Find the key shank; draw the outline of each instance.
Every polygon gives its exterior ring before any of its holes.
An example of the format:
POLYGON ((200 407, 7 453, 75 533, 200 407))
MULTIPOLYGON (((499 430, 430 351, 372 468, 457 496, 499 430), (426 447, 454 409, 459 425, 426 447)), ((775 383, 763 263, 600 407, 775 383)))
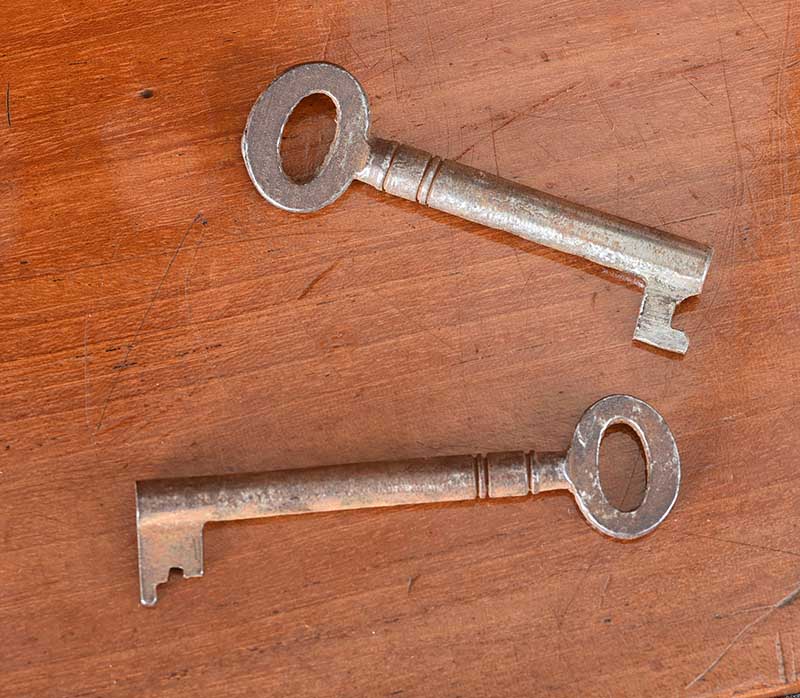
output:
POLYGON ((645 292, 634 336, 639 341, 684 354, 689 343, 684 333, 671 327, 672 317, 678 302, 700 293, 710 264, 711 250, 702 244, 576 204, 456 162, 445 160, 414 148, 378 138, 370 138, 370 157, 356 178, 384 192, 446 212, 485 226, 506 231, 523 238, 631 275, 644 282, 645 292))
POLYGON ((389 462, 352 464, 247 474, 140 481, 137 485, 137 522, 140 563, 141 603, 152 606, 156 600, 155 585, 167 580, 171 567, 181 568, 187 577, 203 575, 202 529, 207 522, 236 520, 318 512, 521 496, 546 490, 568 488, 565 473, 565 454, 535 454, 531 452, 517 451, 493 454, 450 456, 389 462))

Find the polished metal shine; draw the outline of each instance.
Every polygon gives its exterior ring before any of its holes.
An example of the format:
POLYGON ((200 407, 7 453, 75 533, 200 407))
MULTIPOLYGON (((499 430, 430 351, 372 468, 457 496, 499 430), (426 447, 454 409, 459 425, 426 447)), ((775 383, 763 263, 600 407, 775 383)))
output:
POLYGON ((644 283, 644 294, 633 338, 672 352, 685 353, 689 345, 685 333, 670 326, 675 308, 682 300, 700 293, 711 261, 711 249, 699 243, 585 207, 420 150, 369 135, 370 117, 368 99, 355 77, 341 67, 327 63, 311 63, 294 66, 275 79, 253 105, 242 140, 243 157, 250 177, 263 198, 290 212, 313 212, 336 200, 355 178, 377 189, 565 252, 632 276, 644 283), (326 159, 316 174, 309 182, 299 183, 287 176, 281 164, 280 145, 284 127, 296 105, 304 98, 317 92, 329 96, 337 108, 337 132, 326 159))
POLYGON ((566 453, 522 451, 467 455, 274 471, 262 473, 138 481, 136 499, 141 604, 155 605, 157 584, 167 581, 170 569, 180 568, 186 578, 203 575, 203 526, 208 522, 353 509, 492 498, 520 497, 549 490, 570 490, 586 520, 605 535, 620 539, 633 539, 649 533, 665 519, 677 498, 680 481, 680 459, 674 438, 661 415, 647 403, 627 395, 610 395, 593 404, 581 417, 566 453), (601 440, 608 427, 618 423, 629 425, 639 437, 646 456, 647 487, 642 502, 634 511, 620 511, 609 503, 600 483, 599 460, 601 440))

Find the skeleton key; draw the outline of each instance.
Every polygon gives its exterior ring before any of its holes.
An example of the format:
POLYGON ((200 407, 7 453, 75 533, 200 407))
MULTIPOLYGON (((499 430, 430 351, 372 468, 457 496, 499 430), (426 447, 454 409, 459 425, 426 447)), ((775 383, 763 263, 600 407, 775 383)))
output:
POLYGON ((255 103, 249 115, 242 140, 242 152, 249 175, 261 195, 277 207, 294 212, 313 212, 336 200, 355 178, 377 189, 575 255, 632 276, 644 283, 644 293, 633 338, 671 352, 685 353, 689 345, 685 333, 670 326, 677 304, 701 291, 711 260, 712 249, 699 243, 588 208, 408 146, 369 135, 370 114, 367 97, 355 77, 341 67, 326 63, 309 63, 292 67, 273 81, 255 103), (304 98, 315 93, 326 94, 337 108, 337 132, 325 161, 312 179, 302 185, 286 175, 281 164, 280 145, 284 127, 296 105, 304 98))
POLYGON ((566 489, 572 492, 583 515, 594 528, 616 539, 633 539, 649 533, 665 519, 677 498, 680 479, 680 462, 675 440, 662 416, 647 403, 628 395, 610 395, 593 404, 581 417, 568 450, 562 453, 522 451, 319 467, 248 474, 138 481, 136 494, 141 604, 148 606, 156 604, 156 585, 166 581, 172 568, 181 568, 184 577, 203 576, 203 526, 208 522, 364 508, 524 496, 550 490, 566 489), (628 424, 638 436, 645 452, 647 485, 641 505, 631 512, 619 511, 608 502, 601 485, 599 471, 600 444, 607 428, 616 423, 628 424))

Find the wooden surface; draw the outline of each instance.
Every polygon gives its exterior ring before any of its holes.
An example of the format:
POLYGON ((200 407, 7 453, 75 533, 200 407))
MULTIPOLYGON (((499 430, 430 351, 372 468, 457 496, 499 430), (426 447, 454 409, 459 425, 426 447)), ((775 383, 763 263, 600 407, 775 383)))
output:
POLYGON ((48 3, 11 0, 0 7, 0 661, 2 696, 723 696, 779 693, 800 687, 800 551, 797 514, 799 210, 800 5, 782 0, 557 0, 537 2, 209 2, 86 0, 48 3), (137 479, 521 447, 563 448, 584 408, 613 391, 636 394, 663 411, 678 440, 685 471, 678 506, 660 529, 641 541, 622 545, 589 529, 568 494, 517 501, 322 515, 211 527, 206 536, 206 578, 165 584, 154 611, 138 606, 133 484, 137 479), (268 206, 249 183, 238 149, 249 106, 277 72, 297 62, 322 59, 339 62, 358 75, 371 99, 374 132, 714 246, 715 257, 705 291, 676 316, 692 343, 683 360, 630 342, 641 293, 585 263, 354 185, 338 203, 315 215, 291 215, 268 206))

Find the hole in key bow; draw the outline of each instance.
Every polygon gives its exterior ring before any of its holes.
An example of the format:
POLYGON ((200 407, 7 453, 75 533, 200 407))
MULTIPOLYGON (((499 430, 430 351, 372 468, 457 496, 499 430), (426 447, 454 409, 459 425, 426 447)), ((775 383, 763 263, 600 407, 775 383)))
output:
POLYGON ((647 485, 647 477, 646 456, 641 442, 635 431, 628 424, 618 423, 608 427, 603 435, 600 448, 599 472, 601 487, 609 503, 618 510, 628 512, 637 509, 643 501, 647 485))
POLYGON ((335 104, 327 94, 316 93, 303 98, 293 109, 284 127, 280 145, 282 168, 286 175, 298 184, 305 184, 315 177, 324 164, 336 135, 337 125, 337 112, 335 104))

